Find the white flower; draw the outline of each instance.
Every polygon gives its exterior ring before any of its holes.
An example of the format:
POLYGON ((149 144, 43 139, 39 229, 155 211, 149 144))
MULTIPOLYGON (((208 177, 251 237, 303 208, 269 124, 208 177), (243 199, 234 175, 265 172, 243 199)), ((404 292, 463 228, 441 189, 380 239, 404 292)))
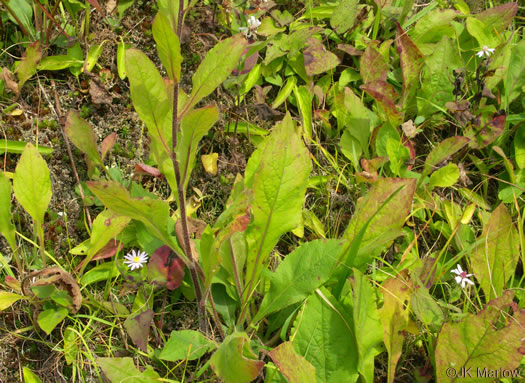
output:
POLYGON ((246 38, 250 38, 254 35, 253 34, 252 32, 257 33, 257 29, 261 24, 261 22, 253 16, 250 16, 250 17, 247 22, 248 26, 246 27, 240 27, 239 30, 241 32, 245 35, 246 38))
POLYGON ((473 274, 468 274, 464 271, 462 269, 460 265, 458 264, 456 269, 450 271, 458 276, 455 277, 456 282, 461 285, 462 288, 465 288, 465 284, 467 283, 474 286, 474 282, 473 282, 467 278, 473 276, 473 274))
POLYGON ((133 271, 135 269, 141 268, 147 261, 148 259, 148 254, 145 252, 132 250, 132 251, 125 256, 123 257, 126 259, 123 264, 127 264, 129 268, 133 271))
POLYGON ((485 57, 490 57, 490 55, 494 53, 495 49, 493 48, 489 48, 488 46, 484 45, 481 50, 482 51, 477 52, 476 55, 477 56, 481 58, 485 55, 487 56, 485 57))

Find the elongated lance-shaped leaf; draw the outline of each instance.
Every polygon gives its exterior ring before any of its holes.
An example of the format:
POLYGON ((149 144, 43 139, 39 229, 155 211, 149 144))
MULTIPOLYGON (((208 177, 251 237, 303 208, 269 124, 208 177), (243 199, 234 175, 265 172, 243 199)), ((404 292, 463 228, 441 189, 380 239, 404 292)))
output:
MULTIPOLYGON (((256 151, 248 163, 246 171, 245 187, 252 190, 253 196, 252 208, 253 220, 247 230, 248 249, 247 267, 245 285, 253 287, 256 283, 264 263, 281 236, 285 233, 294 229, 300 224, 308 177, 311 171, 311 164, 308 151, 296 131, 295 125, 288 113, 282 123, 274 128, 273 132, 261 148, 256 151)), ((252 294, 248 287, 247 294, 252 294)))
POLYGON ((125 55, 125 64, 130 83, 131 98, 136 111, 141 119, 146 125, 151 137, 159 147, 168 153, 170 152, 172 135, 172 104, 165 84, 160 74, 151 60, 143 53, 136 49, 127 49, 125 55))
POLYGON ((401 101, 402 110, 405 112, 410 105, 418 87, 419 77, 421 71, 424 65, 424 60, 423 55, 407 34, 402 28, 400 24, 396 22, 396 27, 397 31, 396 36, 396 44, 398 52, 400 56, 400 61, 403 78, 403 85, 401 101))
POLYGON ((514 377, 519 379, 523 377, 518 368, 525 352, 525 341, 523 336, 525 325, 525 310, 519 310, 515 309, 512 317, 505 313, 509 307, 517 306, 513 301, 513 291, 505 291, 502 296, 493 300, 477 315, 469 314, 459 322, 449 322, 444 325, 439 335, 435 352, 437 383, 451 382, 482 383, 494 382, 496 377, 502 377, 501 372, 509 372, 508 378, 514 377), (461 378, 450 377, 451 368, 453 372, 469 371, 470 373, 461 378), (502 327, 497 325, 499 318, 504 318, 506 326, 502 327), (501 374, 496 376, 496 371, 501 374))
POLYGON ((306 86, 301 86, 299 87, 295 86, 293 91, 295 96, 297 100, 298 107, 301 117, 304 137, 307 139, 311 139, 312 137, 313 126, 312 107, 313 95, 306 86))
POLYGON ((131 198, 128 191, 118 183, 114 181, 89 181, 87 184, 88 188, 99 198, 106 207, 121 215, 126 216, 139 221, 143 223, 151 234, 161 240, 167 245, 188 265, 189 261, 180 248, 175 238, 169 235, 168 229, 169 213, 169 205, 164 201, 146 198, 138 199, 131 198))
POLYGON ((353 383, 357 381, 358 375, 357 369, 358 353, 352 319, 352 314, 347 312, 346 307, 342 306, 323 286, 307 299, 303 309, 298 315, 293 328, 291 337, 295 351, 315 367, 317 382, 322 383, 353 383))
POLYGON ((425 165, 421 179, 426 175, 430 174, 432 170, 432 167, 438 164, 461 149, 470 141, 468 138, 460 136, 454 136, 446 139, 441 142, 430 152, 425 161, 425 165))
POLYGON ((11 183, 1 170, 0 172, 0 234, 5 237, 12 251, 15 251, 16 247, 15 234, 15 228, 12 222, 11 209, 11 183))
POLYGON ((487 224, 484 228, 482 235, 479 239, 471 257, 471 264, 476 278, 479 282, 486 296, 487 301, 501 294, 507 282, 511 277, 515 270, 519 256, 519 239, 517 231, 507 210, 504 204, 500 204, 492 213, 487 224))
POLYGON ((90 160, 98 164, 102 164, 102 160, 98 151, 97 145, 97 141, 95 133, 91 126, 83 119, 78 112, 73 110, 68 113, 65 126, 66 133, 69 138, 78 149, 88 156, 90 160))
POLYGON ((231 73, 237 66, 247 44, 247 40, 242 37, 242 35, 238 34, 219 43, 209 51, 195 73, 192 80, 193 87, 192 92, 179 114, 183 114, 187 112, 201 100, 215 90, 231 73))
POLYGON ((259 310, 252 322, 257 322, 269 314, 306 299, 310 295, 318 288, 328 281, 333 272, 338 261, 339 255, 342 249, 342 245, 341 241, 335 240, 318 240, 309 242, 303 244, 285 257, 274 273, 267 272, 266 277, 270 278, 270 290, 265 295, 259 310))
POLYGON ((166 70, 170 79, 178 82, 180 79, 180 74, 182 58, 180 50, 180 44, 179 39, 172 27, 167 17, 160 12, 159 12, 155 18, 152 30, 154 38, 157 44, 157 50, 162 63, 166 70))
POLYGON ((383 330, 376 304, 376 299, 375 292, 366 276, 356 269, 353 269, 352 291, 353 297, 353 317, 356 334, 366 334, 366 336, 356 336, 357 347, 359 355, 358 370, 365 383, 374 383, 374 357, 380 353, 380 345, 383 339, 383 330))
POLYGON ((50 175, 49 169, 45 161, 32 144, 28 143, 21 156, 17 166, 13 180, 13 190, 16 198, 21 205, 32 217, 38 231, 43 222, 45 213, 51 200, 52 193, 50 175))

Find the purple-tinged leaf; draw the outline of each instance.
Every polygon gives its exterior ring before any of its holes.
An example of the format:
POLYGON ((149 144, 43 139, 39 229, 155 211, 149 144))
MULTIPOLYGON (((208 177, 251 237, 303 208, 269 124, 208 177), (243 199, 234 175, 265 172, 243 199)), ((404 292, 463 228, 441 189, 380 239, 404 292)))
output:
POLYGON ((352 56, 359 56, 363 55, 364 52, 361 50, 357 49, 353 46, 349 44, 338 44, 336 48, 352 56))
POLYGON ((312 37, 306 43, 307 47, 304 51, 304 62, 307 76, 311 76, 326 72, 336 67, 340 62, 339 58, 334 54, 326 50, 326 49, 321 41, 312 37))
POLYGON ((103 16, 105 16, 105 15, 99 3, 98 4, 98 0, 87 0, 88 3, 92 6, 103 16))
POLYGON ((316 383, 316 368, 302 356, 300 355, 294 350, 292 342, 285 342, 280 345, 269 352, 269 355, 282 374, 287 378, 289 383, 316 383))
POLYGON ((492 213, 487 224, 484 228, 481 238, 476 241, 477 245, 474 250, 471 256, 471 263, 474 274, 485 293, 487 301, 501 294, 506 284, 513 274, 515 270, 519 256, 519 241, 518 233, 504 204, 500 204, 492 213))
POLYGON ((165 245, 155 250, 148 263, 148 279, 151 283, 164 286, 169 290, 173 290, 179 287, 184 277, 184 264, 180 258, 176 255, 173 252, 168 246, 165 245))
POLYGON ((360 73, 364 83, 366 84, 379 80, 386 83, 387 78, 388 64, 383 56, 373 46, 369 45, 364 52, 361 57, 360 62, 360 73))
POLYGON ((113 147, 115 144, 117 136, 117 132, 113 132, 104 139, 100 145, 101 158, 103 162, 105 158, 108 153, 113 147))
POLYGON ((399 97, 393 86, 385 81, 378 80, 361 86, 360 88, 364 90, 378 102, 384 110, 388 120, 392 126, 396 127, 400 125, 402 121, 402 116, 396 104, 397 99, 399 97))
POLYGON ((131 317, 128 317, 124 323, 124 326, 128 334, 133 341, 141 351, 146 352, 147 348, 149 334, 154 314, 153 310, 149 309, 136 315, 131 317))
POLYGON ((488 9, 476 15, 475 14, 475 18, 483 22, 487 28, 487 30, 490 34, 494 29, 498 32, 501 32, 507 28, 511 23, 513 19, 517 12, 518 6, 519 5, 516 2, 503 4, 499 6, 488 9))
POLYGON ((407 34, 402 28, 400 24, 396 22, 396 27, 397 31, 396 36, 396 44, 399 55, 403 78, 403 87, 401 99, 401 106, 403 111, 406 111, 413 99, 418 86, 420 73, 424 65, 424 60, 423 55, 407 34))
POLYGON ((501 115, 494 115, 492 120, 489 122, 487 124, 479 133, 479 137, 483 146, 487 146, 493 142, 503 133, 505 126, 506 119, 506 115, 505 114, 501 115))
POLYGON ((250 349, 250 340, 246 333, 235 333, 227 336, 217 350, 210 359, 210 364, 215 373, 226 383, 247 383, 251 382, 258 376, 264 365, 263 361, 257 360, 257 355, 250 349))
POLYGON ((138 163, 136 164, 135 165, 135 174, 138 175, 147 175, 159 178, 162 177, 162 173, 157 169, 154 167, 142 163, 138 163))
POLYGON ((490 374, 505 372, 514 373, 516 377, 521 377, 518 368, 525 352, 525 338, 523 337, 525 324, 525 310, 518 311, 515 307, 512 291, 505 291, 502 296, 489 302, 485 309, 476 315, 468 314, 462 321, 446 323, 439 334, 435 354, 437 383, 451 382, 450 372, 468 372, 457 382, 468 383, 493 382, 498 376, 490 374), (496 327, 498 320, 503 317, 507 326, 500 328, 496 327), (515 314, 511 317, 504 312, 509 306, 513 308, 515 314))

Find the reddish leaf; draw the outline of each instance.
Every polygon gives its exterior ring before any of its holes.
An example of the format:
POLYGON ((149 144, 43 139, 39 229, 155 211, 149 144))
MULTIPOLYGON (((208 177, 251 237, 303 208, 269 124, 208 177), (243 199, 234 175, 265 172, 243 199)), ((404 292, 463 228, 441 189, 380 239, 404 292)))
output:
POLYGON ((314 366, 301 355, 296 353, 291 342, 285 342, 280 345, 269 352, 269 355, 275 364, 290 383, 299 383, 316 382, 316 371, 314 366))
POLYGON ((147 350, 148 339, 151 325, 153 319, 154 313, 151 309, 149 309, 143 312, 142 312, 137 315, 132 317, 128 317, 124 323, 124 326, 128 334, 136 345, 141 351, 146 352, 147 350))
POLYGON ((304 51, 304 61, 306 73, 309 77, 318 74, 328 71, 336 67, 340 62, 339 58, 334 54, 326 50, 322 42, 313 37, 308 39, 307 43, 307 47, 304 51))
POLYGON ((503 133, 505 126, 506 118, 505 114, 501 115, 495 114, 492 119, 479 133, 479 137, 483 146, 486 146, 493 142, 503 133))
POLYGON ((363 55, 364 52, 355 48, 355 47, 349 44, 338 44, 336 48, 352 56, 359 56, 363 55))
POLYGON ((230 234, 232 234, 236 232, 241 232, 246 230, 250 222, 251 218, 249 211, 246 212, 246 213, 242 215, 236 216, 234 220, 230 225, 230 234))
POLYGON ((116 141, 117 133, 114 132, 106 137, 102 142, 100 146, 100 149, 102 160, 103 161, 108 152, 112 149, 116 141))
MULTIPOLYGON (((124 243, 114 240, 111 240, 100 250, 91 258, 90 262, 103 259, 111 258, 119 251, 124 247, 124 243)), ((76 272, 81 268, 84 263, 83 259, 75 269, 76 272)))
POLYGON ((21 291, 21 285, 19 281, 11 276, 7 275, 5 278, 5 282, 7 286, 16 291, 21 291))
POLYGON ((501 32, 509 26, 517 12, 518 7, 518 3, 508 3, 495 7, 491 8, 480 13, 475 16, 475 18, 483 22, 487 28, 488 32, 492 32, 494 28, 497 32, 501 32))
POLYGON ((137 163, 139 164, 135 164, 135 174, 142 175, 147 175, 159 178, 163 176, 162 175, 161 172, 157 169, 151 166, 145 165, 147 164, 137 163))
MULTIPOLYGON (((258 52, 255 52, 244 60, 242 69, 240 70, 234 69, 232 72, 233 75, 240 75, 249 73, 257 63, 259 58, 259 56, 258 52)), ((244 53, 243 51, 243 56, 245 56, 249 49, 245 49, 244 53)))
POLYGON ((396 42, 397 50, 400 56, 400 61, 403 78, 403 87, 401 101, 402 110, 405 111, 410 104, 418 87, 420 73, 424 65, 424 59, 421 52, 402 28, 399 23, 396 23, 397 32, 396 35, 396 42))
POLYGON ((363 80, 364 84, 367 84, 379 80, 383 82, 387 81, 388 64, 383 56, 373 47, 370 44, 366 49, 364 53, 361 57, 360 64, 360 73, 363 80))
POLYGON ((184 264, 180 258, 172 252, 172 251, 168 246, 164 245, 156 250, 151 257, 148 264, 148 279, 151 283, 163 286, 165 285, 168 290, 173 290, 179 287, 184 277, 184 264))
POLYGON ((402 121, 402 117, 395 103, 398 97, 398 95, 393 86, 385 81, 378 80, 361 86, 360 88, 367 92, 371 96, 382 106, 385 112, 390 123, 396 128, 402 121))

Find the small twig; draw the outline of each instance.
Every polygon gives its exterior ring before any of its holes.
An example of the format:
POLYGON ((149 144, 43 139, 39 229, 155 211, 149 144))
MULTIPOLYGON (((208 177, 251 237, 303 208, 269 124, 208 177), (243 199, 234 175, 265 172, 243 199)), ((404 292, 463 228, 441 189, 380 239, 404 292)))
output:
MULTIPOLYGON (((72 170, 77 183, 79 187, 79 192, 83 203, 83 207, 90 231, 92 227, 92 222, 89 211, 85 203, 85 197, 83 192, 83 188, 74 162, 70 144, 65 132, 65 128, 62 124, 62 113, 58 96, 56 89, 55 83, 53 79, 51 79, 51 84, 53 89, 54 95, 55 100, 56 110, 54 109, 52 104, 48 101, 57 118, 61 127, 61 131, 66 147, 69 159, 72 166, 72 170)), ((44 94, 47 99, 47 96, 44 92, 44 94)))

